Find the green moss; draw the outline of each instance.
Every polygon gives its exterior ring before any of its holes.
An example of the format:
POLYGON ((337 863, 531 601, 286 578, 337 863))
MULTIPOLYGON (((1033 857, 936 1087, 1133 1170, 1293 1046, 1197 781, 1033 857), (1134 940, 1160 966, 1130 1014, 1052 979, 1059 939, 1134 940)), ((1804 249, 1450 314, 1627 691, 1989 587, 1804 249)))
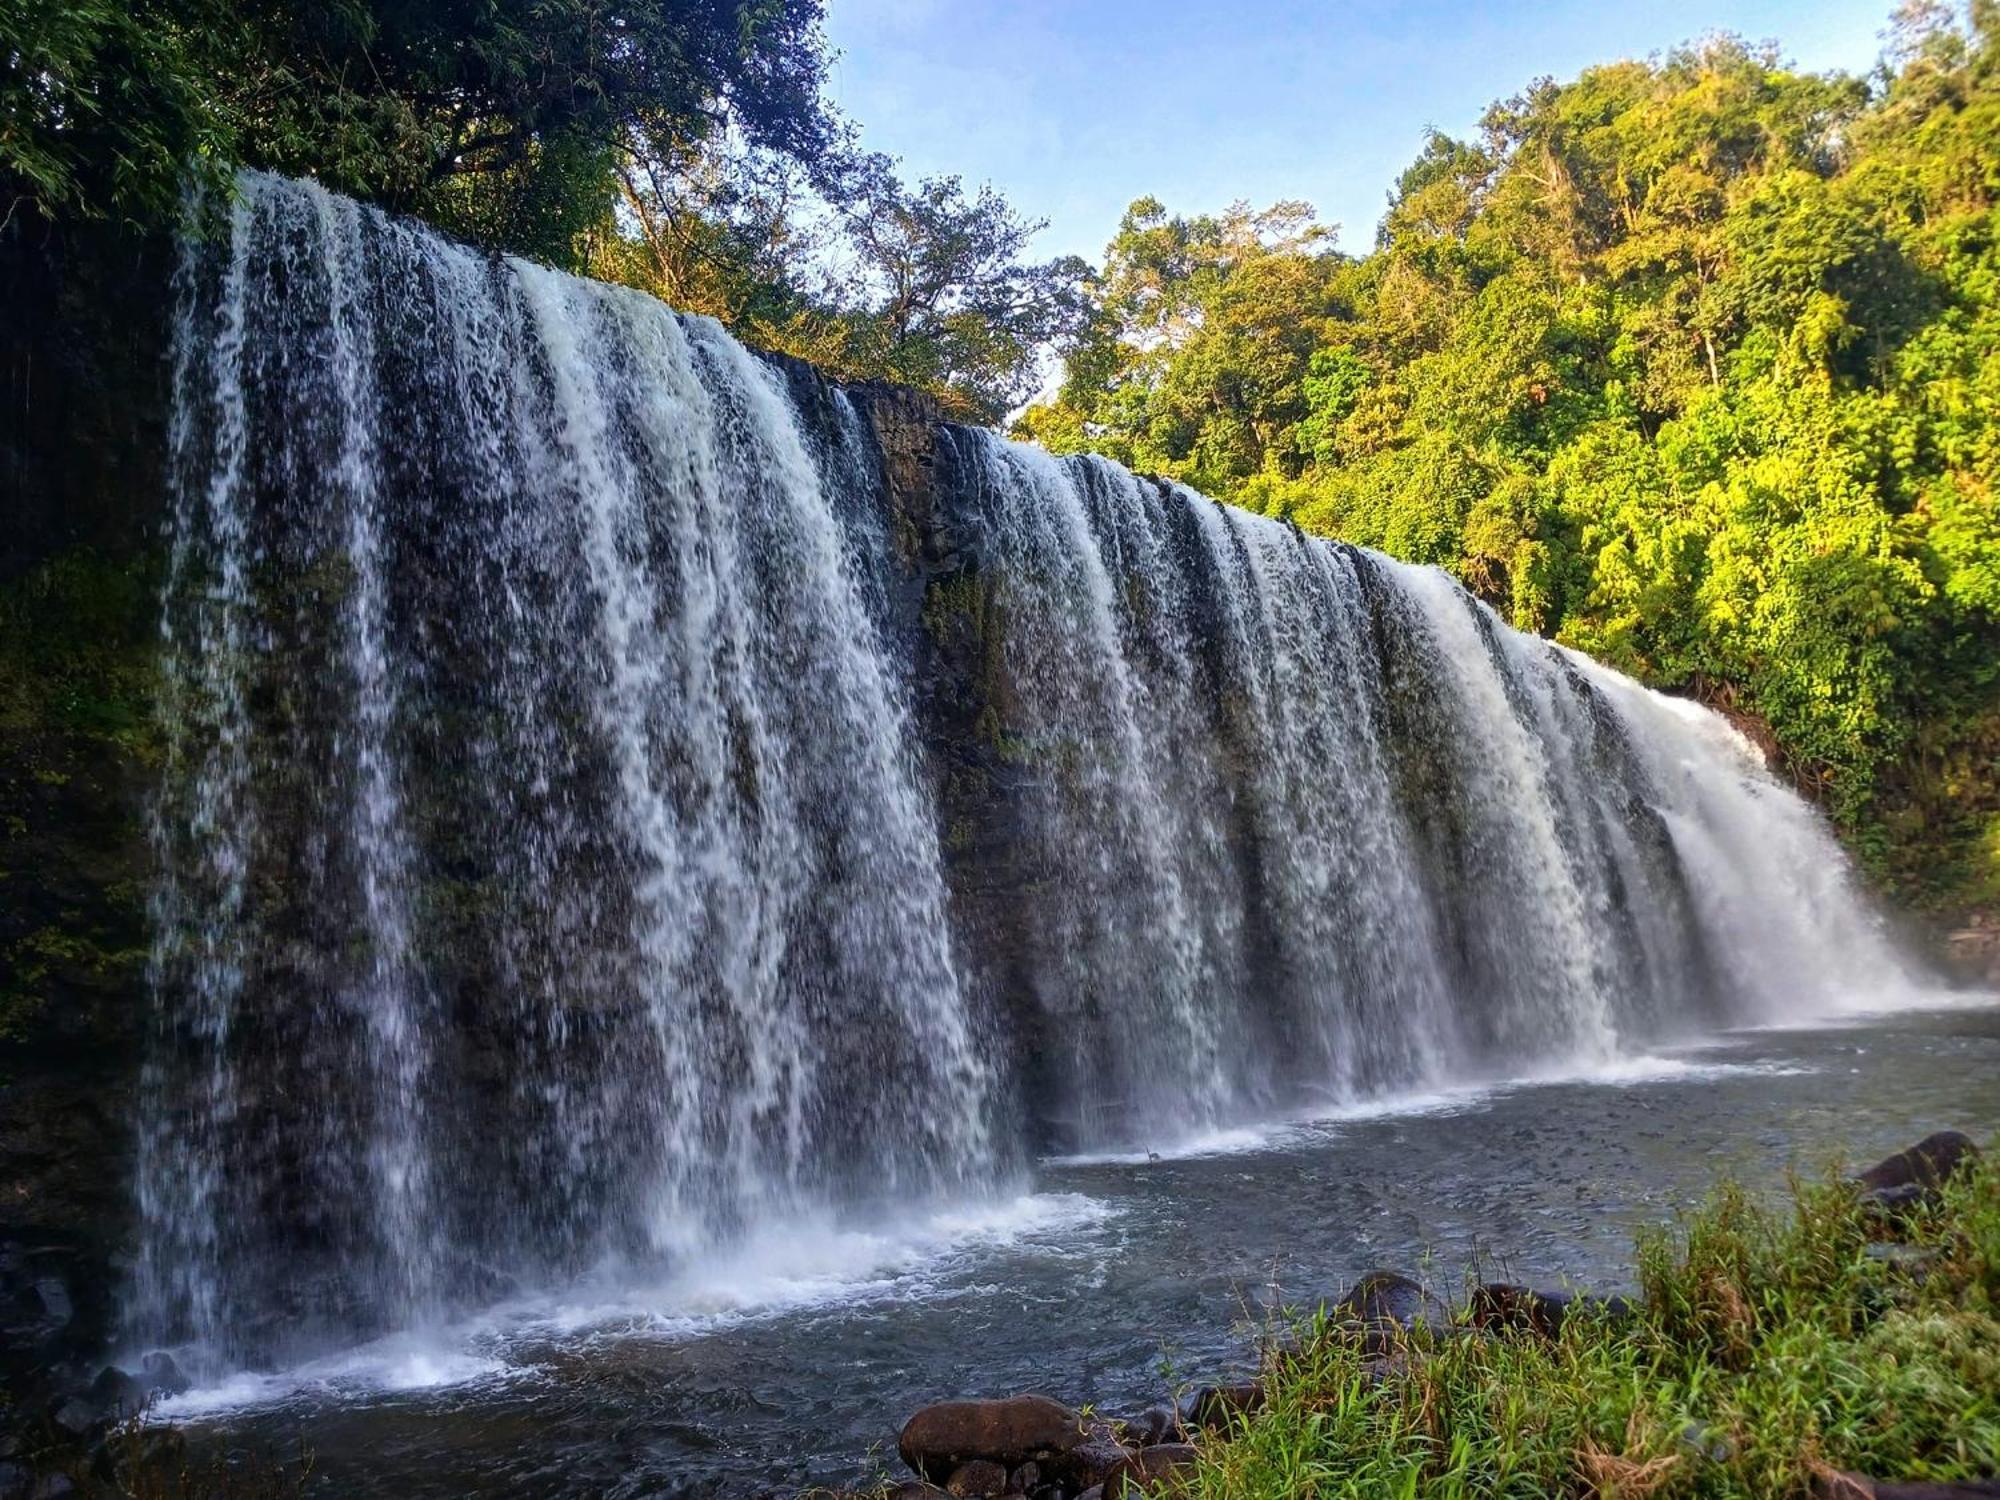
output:
POLYGON ((153 705, 157 681, 156 570, 150 557, 121 562, 78 549, 55 557, 0 589, 0 890, 0 1042, 22 1045, 54 1032, 91 1034, 100 1019, 114 1032, 113 1014, 127 1006, 141 983, 145 960, 144 884, 145 842, 139 816, 139 791, 159 752, 153 705))
POLYGON ((57 922, 37 928, 0 948, 0 973, 10 977, 0 987, 0 1041, 26 1040, 63 985, 115 986, 138 983, 148 956, 144 947, 120 940, 131 932, 108 932, 90 921, 80 909, 62 911, 57 922))
POLYGON ((922 612, 923 626, 941 652, 975 658, 971 676, 975 702, 979 705, 972 728, 977 737, 1003 761, 1025 765, 1040 759, 1032 742, 1010 730, 1006 706, 1012 701, 1005 652, 1007 635, 1003 604, 991 582, 980 574, 960 573, 933 580, 927 591, 922 612))
POLYGON ((924 627, 939 646, 950 646, 961 628, 968 630, 973 640, 983 642, 991 592, 977 574, 956 573, 933 580, 927 588, 922 613, 924 627))
MULTIPOLYGON (((157 673, 156 613, 157 585, 153 559, 117 562, 84 549, 58 556, 0 590, 0 729, 16 752, 25 741, 72 736, 114 743, 127 750, 149 750, 153 739, 152 705, 157 673)), ((42 778, 68 775, 61 763, 42 757, 26 769, 42 778)), ((43 744, 45 757, 56 747, 43 744)))

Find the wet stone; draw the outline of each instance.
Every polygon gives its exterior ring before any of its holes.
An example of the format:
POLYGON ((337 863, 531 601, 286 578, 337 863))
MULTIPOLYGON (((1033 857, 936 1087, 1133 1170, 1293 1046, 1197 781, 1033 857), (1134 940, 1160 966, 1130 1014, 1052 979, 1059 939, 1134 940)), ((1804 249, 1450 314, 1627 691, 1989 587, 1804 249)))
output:
POLYGON ((953 1470, 944 1487, 947 1493, 959 1500, 971 1500, 975 1497, 997 1496, 1008 1491, 1009 1472, 1006 1467, 989 1459, 974 1459, 959 1465, 953 1470))
POLYGON ((1127 1435, 1142 1446, 1185 1442, 1186 1436, 1179 1413, 1175 1408, 1162 1404, 1147 1409, 1125 1424, 1127 1435))
POLYGON ((1082 1421, 1074 1411, 1044 1395, 1026 1394, 1004 1398, 947 1401, 927 1406, 908 1419, 899 1438, 899 1453, 914 1472, 934 1481, 947 1479, 960 1464, 983 1458, 1005 1467, 1062 1456, 1080 1445, 1086 1436, 1082 1421))
POLYGON ((1175 1471, 1194 1464, 1198 1456, 1195 1447, 1184 1443, 1165 1443, 1143 1449, 1127 1458, 1107 1475, 1103 1487, 1104 1500, 1119 1500, 1144 1492, 1157 1492, 1175 1471))
POLYGON ((35 1282, 35 1291, 39 1299, 45 1316, 58 1323, 67 1324, 74 1316, 73 1304, 67 1289, 62 1281, 53 1277, 44 1277, 35 1282))
POLYGON ((1236 1416, 1261 1411, 1265 1400, 1263 1385, 1255 1381, 1225 1386, 1211 1386, 1200 1389, 1188 1403, 1187 1421, 1197 1427, 1211 1430, 1227 1428, 1236 1416))

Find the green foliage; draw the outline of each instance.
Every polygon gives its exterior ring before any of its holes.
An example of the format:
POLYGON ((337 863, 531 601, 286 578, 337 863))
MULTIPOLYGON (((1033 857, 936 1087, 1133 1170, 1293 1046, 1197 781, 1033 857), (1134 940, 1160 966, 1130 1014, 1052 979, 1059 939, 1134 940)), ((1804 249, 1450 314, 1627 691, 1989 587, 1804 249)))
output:
POLYGON ((1260 1496, 1547 1497, 1554 1496, 1803 1497, 1826 1469, 1945 1481, 1989 1475, 2000 1465, 2000 1166, 1991 1152, 1910 1223, 1892 1254, 1870 1253, 1872 1225, 1847 1182, 1795 1183, 1789 1210, 1762 1207, 1728 1184, 1674 1230, 1649 1236, 1640 1245, 1643 1306, 1629 1324, 1586 1313, 1567 1318, 1556 1336, 1479 1337, 1459 1326, 1417 1330, 1378 1381, 1359 1342, 1319 1316, 1266 1371, 1267 1408, 1206 1445, 1184 1493, 1209 1499, 1260 1496))
POLYGON ((150 742, 153 667, 148 630, 154 610, 153 582, 143 566, 116 563, 84 550, 60 554, 26 576, 0 588, 0 733, 11 747, 23 751, 36 740, 68 735, 112 740, 129 751, 150 742))
POLYGON ((155 587, 148 568, 78 551, 62 554, 0 590, 0 1045, 26 1040, 63 997, 91 990, 123 994, 145 961, 141 870, 123 859, 144 844, 127 825, 132 810, 122 789, 106 783, 107 768, 144 767, 158 751, 152 711, 156 666, 155 587))
POLYGON ((1795 779, 1818 794, 1879 875, 1909 898, 1959 907, 2000 886, 1988 833, 2000 811, 2000 359, 2000 29, 1987 5, 1962 22, 1944 5, 1916 5, 1897 17, 1893 54, 1873 80, 1806 75, 1726 37, 1651 63, 1614 63, 1492 106, 1476 143, 1435 135, 1397 185, 1372 254, 1337 255, 1302 205, 1181 220, 1150 199, 1135 203, 1107 251, 1094 319, 1072 346, 1058 399, 1024 413, 1018 430, 1059 451, 1096 450, 1311 528, 1450 569, 1517 624, 1559 636, 1661 687, 1692 692, 1763 719, 1795 779))
POLYGON ((483 243, 566 262, 576 236, 610 212, 619 163, 661 161, 726 129, 755 145, 810 160, 834 147, 839 133, 819 95, 826 62, 817 0, 644 0, 612 10, 579 0, 491 0, 473 5, 414 0, 5 0, 1 6, 0 163, 11 211, 29 200, 46 216, 75 211, 155 217, 173 197, 187 162, 227 160, 318 176, 331 186, 425 218, 483 243))
POLYGON ((649 289, 682 309, 713 314, 759 346, 796 354, 851 378, 887 378, 934 392, 952 415, 993 422, 1033 391, 1043 349, 1087 321, 1081 260, 1028 263, 1022 253, 1040 224, 1022 219, 990 186, 968 194, 957 177, 902 183, 887 158, 863 152, 821 95, 829 59, 820 29, 821 0, 649 0, 608 10, 587 0, 240 0, 0 0, 0 219, 118 216, 143 224, 171 220, 189 170, 213 190, 226 186, 228 162, 304 175, 476 242, 649 289))
POLYGON ((1022 219, 991 186, 968 195, 956 176, 903 183, 889 158, 853 153, 825 165, 817 190, 768 154, 710 155, 686 171, 625 181, 634 225, 593 245, 588 270, 641 287, 684 309, 710 313, 758 346, 795 355, 845 379, 885 379, 933 393, 953 418, 995 423, 1034 390, 1043 349, 1074 336, 1090 316, 1083 261, 1073 257, 1035 264, 1023 257, 1041 223, 1022 219))
POLYGON ((200 66, 187 33, 143 0, 82 0, 58 5, 45 0, 0 0, 0 219, 10 223, 26 203, 47 212, 115 210, 147 217, 169 210, 186 163, 211 157, 228 135, 200 82, 200 66))

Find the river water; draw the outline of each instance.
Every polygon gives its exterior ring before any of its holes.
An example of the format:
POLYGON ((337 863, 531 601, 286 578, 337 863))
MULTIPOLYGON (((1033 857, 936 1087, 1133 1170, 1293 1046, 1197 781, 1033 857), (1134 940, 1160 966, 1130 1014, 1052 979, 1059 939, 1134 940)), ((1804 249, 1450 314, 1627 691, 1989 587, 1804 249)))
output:
POLYGON ((314 1457, 314 1493, 452 1497, 751 1495, 900 1474, 893 1442, 903 1418, 928 1399, 1033 1389, 1116 1413, 1135 1410, 1250 1363, 1257 1330, 1275 1305, 1314 1301, 1377 1266, 1419 1271, 1449 1290, 1475 1265, 1508 1278, 1610 1292, 1629 1287, 1634 1232, 1670 1220, 1726 1171, 1762 1192, 1780 1191, 1788 1167, 1822 1170, 1836 1154, 1864 1163, 1937 1128, 2000 1132, 2000 1008, 1959 1004, 1787 1029, 1745 1031, 1579 1076, 1496 1082, 1191 1142, 1176 1154, 1043 1160, 1020 1192, 916 1221, 869 1226, 793 1223, 660 1287, 588 1286, 516 1302, 462 1324, 379 1343, 278 1377, 243 1377, 166 1405, 200 1446, 314 1457))

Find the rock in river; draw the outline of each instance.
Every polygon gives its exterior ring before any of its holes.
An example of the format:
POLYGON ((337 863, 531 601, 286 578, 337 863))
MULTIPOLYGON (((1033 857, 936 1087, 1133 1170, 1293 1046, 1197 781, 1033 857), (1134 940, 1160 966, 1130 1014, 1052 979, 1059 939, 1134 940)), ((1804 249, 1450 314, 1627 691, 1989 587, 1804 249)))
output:
POLYGON ((986 1459, 1006 1467, 1065 1456, 1084 1442, 1086 1429, 1076 1412, 1045 1395, 1023 1394, 1004 1398, 955 1400, 928 1405, 912 1416, 902 1430, 898 1447, 903 1460, 914 1472, 934 1482, 946 1481, 958 1466, 974 1459, 986 1459))
POLYGON ((1167 1443, 1145 1448, 1123 1460, 1107 1475, 1103 1485, 1103 1500, 1119 1500, 1145 1492, 1157 1493, 1165 1487, 1162 1482, 1177 1471, 1194 1463, 1198 1452, 1191 1444, 1167 1443))

